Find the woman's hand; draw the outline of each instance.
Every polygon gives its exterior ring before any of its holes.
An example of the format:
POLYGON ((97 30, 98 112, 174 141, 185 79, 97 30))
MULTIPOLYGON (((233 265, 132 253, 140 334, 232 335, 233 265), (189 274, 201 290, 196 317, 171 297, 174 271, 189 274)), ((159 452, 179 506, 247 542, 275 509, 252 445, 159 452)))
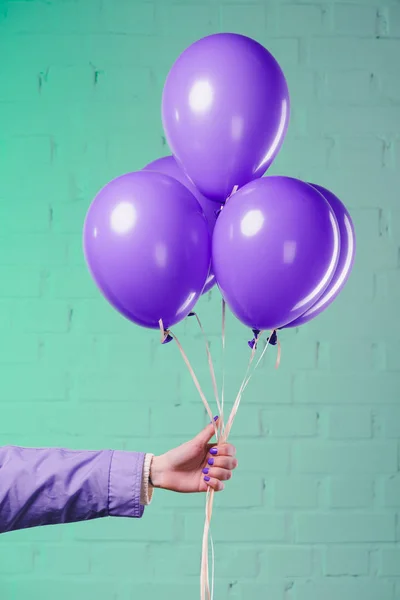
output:
POLYGON ((154 487, 183 493, 204 492, 210 487, 217 491, 224 490, 224 482, 230 479, 232 475, 232 471, 236 468, 238 463, 235 457, 236 450, 230 443, 222 444, 217 446, 209 443, 214 434, 214 424, 212 423, 190 441, 162 455, 153 457, 150 475, 154 487))

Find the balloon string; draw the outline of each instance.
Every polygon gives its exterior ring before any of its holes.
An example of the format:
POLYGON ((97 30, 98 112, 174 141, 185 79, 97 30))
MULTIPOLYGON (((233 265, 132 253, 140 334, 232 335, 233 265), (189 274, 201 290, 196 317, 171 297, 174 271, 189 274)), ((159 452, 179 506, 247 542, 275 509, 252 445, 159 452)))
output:
POLYGON ((224 426, 224 411, 225 389, 225 353, 226 335, 225 330, 226 332, 226 304, 224 299, 222 299, 222 324, 221 331, 222 353, 222 379, 221 402, 221 414, 220 416, 221 420, 220 427, 222 433, 224 426))
POLYGON ((275 365, 275 369, 278 369, 280 365, 281 359, 281 343, 278 337, 277 341, 277 345, 278 347, 277 352, 277 356, 275 365))
POLYGON ((212 358, 210 350, 209 342, 204 329, 202 325, 201 321, 197 313, 193 312, 193 316, 195 316, 199 326, 205 342, 206 351, 208 362, 210 374, 211 377, 214 394, 218 409, 218 414, 220 417, 222 412, 219 398, 218 387, 212 358))
POLYGON ((162 318, 159 322, 161 334, 161 341, 162 343, 166 340, 168 336, 172 337, 176 343, 184 361, 187 367, 202 401, 206 411, 209 417, 211 422, 214 423, 215 434, 218 440, 218 429, 216 423, 214 422, 213 415, 208 402, 198 380, 198 379, 182 346, 175 334, 169 330, 165 330, 163 325, 162 318))
MULTIPOLYGON (((208 543, 214 493, 214 489, 208 489, 206 500, 206 511, 205 524, 203 534, 202 555, 200 581, 201 591, 201 600, 212 600, 214 589, 214 550, 212 538, 210 535, 212 552, 212 586, 210 591, 209 577, 208 556, 208 543)), ((169 330, 165 330, 162 319, 160 319, 159 323, 161 335, 161 343, 163 343, 170 335, 175 341, 197 389, 212 423, 214 424, 215 434, 218 442, 219 432, 217 425, 214 421, 212 413, 207 400, 203 392, 197 377, 183 348, 177 337, 169 330)), ((200 320, 196 315, 198 323, 204 334, 209 362, 211 376, 215 378, 215 373, 212 364, 212 360, 208 342, 201 324, 200 320)))

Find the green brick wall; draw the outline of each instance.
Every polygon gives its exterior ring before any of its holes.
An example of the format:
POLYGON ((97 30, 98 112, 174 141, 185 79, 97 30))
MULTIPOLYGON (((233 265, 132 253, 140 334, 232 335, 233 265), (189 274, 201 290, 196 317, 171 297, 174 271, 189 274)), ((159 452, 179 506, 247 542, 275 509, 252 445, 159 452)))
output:
MULTIPOLYGON (((400 197, 400 4, 392 0, 325 2, 218 0, 88 0, 0 1, 0 444, 129 449, 161 452, 193 435, 205 422, 204 410, 174 345, 160 347, 157 335, 133 326, 113 312, 97 292, 86 271, 80 245, 84 215, 95 192, 110 179, 168 153, 159 116, 162 84, 174 59, 192 41, 211 32, 230 30, 253 36, 273 52, 287 74, 294 110, 287 139, 272 171, 319 183, 335 191, 351 209, 358 235, 358 254, 354 272, 344 293, 324 315, 299 330, 282 333, 282 366, 275 372, 272 350, 247 390, 231 437, 237 446, 240 467, 224 493, 218 497, 214 528, 217 582, 215 600, 400 600, 399 451, 400 423, 400 197)), ((141 522, 118 519, 18 532, 0 537, 0 600, 186 600, 199 597, 199 559, 204 497, 183 497, 159 491, 141 522)), ((237 391, 248 355, 246 330, 229 318, 227 362, 229 400, 237 391)), ((210 393, 204 349, 194 321, 176 328, 205 388, 210 393)), ((215 290, 198 307, 220 370, 220 300, 215 290)))

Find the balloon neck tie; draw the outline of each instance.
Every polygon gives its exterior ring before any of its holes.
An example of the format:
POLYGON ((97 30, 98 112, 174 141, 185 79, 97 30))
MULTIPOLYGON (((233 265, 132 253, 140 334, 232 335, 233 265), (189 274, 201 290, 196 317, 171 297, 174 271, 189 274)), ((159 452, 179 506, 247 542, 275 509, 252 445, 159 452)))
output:
POLYGON ((169 343, 174 340, 173 339, 173 338, 167 330, 166 332, 165 330, 163 339, 161 343, 164 345, 169 343))
POLYGON ((269 344, 273 346, 276 346, 278 342, 277 334, 276 330, 274 330, 269 339, 269 344))
POLYGON ((188 317, 191 317, 196 316, 196 313, 192 312, 191 311, 188 315, 188 317))
POLYGON ((260 330, 254 329, 252 331, 254 336, 252 340, 248 341, 248 345, 252 350, 257 348, 258 339, 261 332, 260 330))
POLYGON ((163 323, 162 319, 159 320, 160 334, 160 340, 162 345, 168 344, 169 343, 173 340, 173 337, 168 329, 165 329, 163 323))

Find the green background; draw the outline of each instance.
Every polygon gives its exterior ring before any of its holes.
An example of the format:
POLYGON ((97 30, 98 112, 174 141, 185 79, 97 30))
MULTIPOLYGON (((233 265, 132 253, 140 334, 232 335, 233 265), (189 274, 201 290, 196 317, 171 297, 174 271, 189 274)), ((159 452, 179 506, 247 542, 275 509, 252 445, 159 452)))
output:
MULTIPOLYGON (((287 75, 292 101, 292 117, 285 144, 271 172, 299 177, 329 187, 347 204, 353 216, 358 238, 358 254, 353 274, 343 294, 327 312, 303 328, 282 333, 282 365, 274 371, 275 349, 271 350, 245 394, 232 435, 241 465, 216 504, 214 530, 216 546, 216 600, 400 600, 399 451, 400 423, 400 279, 400 172, 400 5, 394 1, 322 2, 171 1, 89 0, 0 2, 0 445, 57 446, 86 449, 110 448, 162 452, 194 435, 206 423, 203 407, 174 345, 160 347, 157 334, 135 327, 120 317, 106 304, 90 279, 82 257, 81 234, 85 213, 94 194, 110 179, 168 153, 161 125, 160 105, 163 82, 173 61, 186 46, 205 34, 229 30, 253 36, 273 52, 287 75)), ((158 491, 143 520, 106 519, 72 526, 55 526, 0 536, 0 600, 128 600, 166 598, 185 600, 199 597, 199 558, 204 496, 186 497, 158 491)), ((228 400, 239 386, 248 356, 248 332, 230 317, 227 326, 228 400)), ((176 328, 205 388, 210 393, 204 347, 194 321, 176 328)), ((215 289, 198 306, 220 371, 220 296, 215 289)))

